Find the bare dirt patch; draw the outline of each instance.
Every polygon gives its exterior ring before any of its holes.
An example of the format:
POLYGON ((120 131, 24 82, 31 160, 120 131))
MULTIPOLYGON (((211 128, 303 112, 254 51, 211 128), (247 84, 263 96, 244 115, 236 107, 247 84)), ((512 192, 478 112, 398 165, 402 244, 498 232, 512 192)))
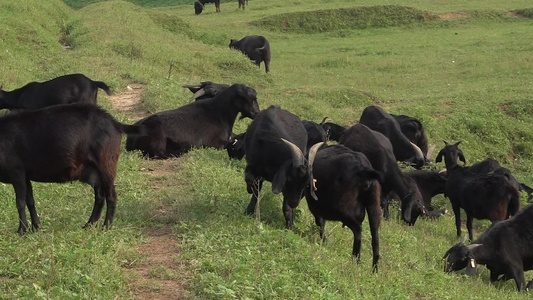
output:
POLYGON ((439 19, 444 20, 453 20, 467 18, 468 16, 468 14, 463 12, 455 12, 451 13, 441 14, 439 16, 439 19))
POLYGON ((150 299, 155 300, 178 299, 183 299, 185 294, 186 286, 191 276, 187 271, 187 264, 180 258, 180 254, 176 246, 180 242, 172 232, 170 226, 156 229, 153 228, 146 231, 147 238, 146 242, 137 249, 143 260, 128 269, 131 276, 130 286, 134 294, 134 299, 150 299))
MULTIPOLYGON (((127 271, 131 290, 135 299, 165 300, 170 299, 184 299, 186 287, 191 277, 186 262, 182 259, 177 246, 180 242, 179 238, 171 232, 172 224, 176 224, 176 212, 169 209, 170 205, 159 205, 159 208, 155 209, 155 215, 150 219, 155 219, 164 225, 160 228, 149 227, 144 233, 147 239, 137 250, 139 254, 139 260, 133 262, 125 267, 127 271)), ((129 119, 138 120, 150 114, 142 107, 141 96, 146 87, 142 84, 132 83, 123 91, 110 97, 113 108, 124 112, 129 119)), ((146 161, 145 167, 140 170, 154 176, 154 183, 163 182, 157 186, 164 188, 169 186, 167 175, 176 172, 178 162, 174 159, 157 161, 146 161)))
POLYGON ((132 83, 127 86, 125 90, 117 94, 110 97, 110 100, 114 109, 122 111, 131 119, 136 120, 140 119, 148 115, 150 113, 145 110, 141 104, 141 96, 145 89, 145 85, 138 83, 132 83))

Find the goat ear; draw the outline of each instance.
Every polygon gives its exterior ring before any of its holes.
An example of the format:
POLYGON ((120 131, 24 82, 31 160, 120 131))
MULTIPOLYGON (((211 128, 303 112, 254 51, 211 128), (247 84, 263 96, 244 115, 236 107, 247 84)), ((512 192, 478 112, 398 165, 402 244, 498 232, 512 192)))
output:
POLYGON ((443 141, 445 145, 446 146, 450 145, 449 144, 447 141, 443 140, 443 141))
POLYGON ((455 143, 454 146, 458 146, 461 142, 462 141, 459 141, 455 143))
POLYGON ((438 154, 436 158, 436 163, 438 163, 442 161, 443 151, 441 150, 438 154))
POLYGON ((285 183, 287 179, 287 175, 288 169, 290 165, 292 162, 289 160, 281 166, 276 173, 273 178, 272 183, 272 190, 274 194, 278 194, 279 193, 283 190, 285 183))
POLYGON ((461 152, 463 151, 459 151, 458 154, 459 160, 463 162, 463 164, 466 164, 466 161, 463 153, 461 152))

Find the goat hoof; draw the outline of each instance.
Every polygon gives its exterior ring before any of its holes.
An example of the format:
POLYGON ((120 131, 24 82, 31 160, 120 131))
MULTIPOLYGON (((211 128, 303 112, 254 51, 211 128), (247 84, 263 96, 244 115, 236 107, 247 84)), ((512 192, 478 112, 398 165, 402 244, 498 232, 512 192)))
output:
POLYGON ((94 224, 90 222, 87 222, 86 224, 81 227, 84 229, 88 229, 92 228, 94 224))

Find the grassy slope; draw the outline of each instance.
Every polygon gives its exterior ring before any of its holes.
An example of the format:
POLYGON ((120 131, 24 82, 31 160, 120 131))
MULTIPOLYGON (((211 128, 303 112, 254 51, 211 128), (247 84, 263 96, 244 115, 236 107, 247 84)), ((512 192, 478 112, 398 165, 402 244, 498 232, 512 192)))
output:
MULTIPOLYGON (((190 94, 179 85, 201 80, 248 83, 256 88, 261 107, 277 103, 307 119, 319 120, 326 114, 338 123, 352 124, 366 105, 376 103, 395 113, 405 113, 422 119, 432 143, 440 147, 440 139, 463 140, 463 149, 468 160, 477 161, 489 155, 500 159, 523 181, 531 183, 533 145, 530 131, 532 75, 530 20, 491 17, 511 10, 529 7, 524 1, 409 1, 409 6, 435 13, 478 10, 485 12, 481 18, 440 22, 432 25, 358 30, 346 29, 317 34, 292 34, 252 27, 247 22, 282 13, 354 6, 352 1, 251 1, 246 12, 239 11, 235 2, 222 4, 222 13, 215 15, 213 4, 200 16, 194 16, 191 5, 150 9, 144 9, 126 2, 109 1, 90 5, 77 12, 56 1, 21 3, 14 1, 2 2, 0 21, 9 28, 0 34, 1 81, 8 90, 33 80, 43 80, 71 72, 81 72, 109 83, 117 91, 130 81, 147 83, 144 103, 151 112, 172 108, 186 103, 190 94), (241 55, 227 49, 228 39, 254 33, 267 36, 273 46, 272 72, 268 76, 251 64, 241 55), (57 42, 64 36, 73 48, 67 51, 57 42), (174 68, 169 79, 168 72, 171 62, 174 68)), ((43 231, 20 238, 14 234, 17 222, 12 188, 5 184, 1 189, 0 230, 0 294, 5 298, 44 298, 49 286, 50 298, 112 298, 117 295, 127 298, 130 294, 120 265, 137 259, 132 247, 142 240, 140 228, 159 225, 150 217, 156 207, 170 203, 177 212, 177 231, 183 239, 181 247, 195 274, 190 293, 192 298, 334 298, 519 298, 523 296, 514 293, 514 283, 490 285, 486 270, 473 278, 442 274, 440 256, 456 241, 452 214, 436 221, 421 221, 411 228, 394 221, 383 222, 380 232, 382 257, 379 274, 370 274, 369 230, 364 226, 362 260, 360 265, 348 259, 353 235, 332 221, 327 226, 330 238, 323 246, 304 202, 297 211, 296 233, 284 231, 279 196, 273 196, 266 183, 260 222, 241 215, 249 197, 244 188, 243 174, 244 162, 228 161, 224 151, 200 150, 181 157, 177 173, 156 177, 140 170, 147 167, 158 168, 161 162, 144 162, 134 154, 125 153, 121 156, 117 186, 119 201, 115 228, 107 232, 80 230, 92 206, 92 189, 80 184, 35 184, 35 193, 43 223, 43 231), (180 184, 169 189, 153 188, 161 181, 180 184)), ((362 1, 359 5, 393 4, 406 5, 401 1, 362 1)), ((235 132, 244 131, 249 120, 237 121, 235 132)), ((476 221, 476 236, 488 226, 487 222, 476 221)), ((449 206, 446 200, 438 196, 436 206, 449 206)), ((104 97, 99 103, 108 108, 110 103, 104 97)), ((132 122, 117 112, 112 112, 121 120, 132 122)))

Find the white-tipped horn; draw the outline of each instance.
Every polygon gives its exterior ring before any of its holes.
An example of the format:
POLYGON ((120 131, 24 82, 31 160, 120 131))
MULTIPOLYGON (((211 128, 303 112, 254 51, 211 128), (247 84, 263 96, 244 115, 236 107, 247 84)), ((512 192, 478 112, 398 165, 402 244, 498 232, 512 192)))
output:
POLYGON ((424 160, 424 155, 421 149, 415 144, 411 142, 410 142, 413 147, 415 151, 415 158, 418 160, 424 160))
POLYGON ((199 90, 195 93, 193 95, 190 99, 190 102, 192 102, 201 97, 205 95, 206 93, 204 89, 203 88, 199 90))
POLYGON ((300 148, 299 149, 296 145, 289 141, 285 139, 281 138, 282 141, 288 146, 291 151, 292 160, 293 164, 293 167, 300 166, 304 164, 304 156, 300 148))
POLYGON ((325 142, 320 142, 315 144, 310 148, 308 158, 308 165, 312 167, 314 160, 316 156, 316 154, 318 150, 324 143, 325 142))

